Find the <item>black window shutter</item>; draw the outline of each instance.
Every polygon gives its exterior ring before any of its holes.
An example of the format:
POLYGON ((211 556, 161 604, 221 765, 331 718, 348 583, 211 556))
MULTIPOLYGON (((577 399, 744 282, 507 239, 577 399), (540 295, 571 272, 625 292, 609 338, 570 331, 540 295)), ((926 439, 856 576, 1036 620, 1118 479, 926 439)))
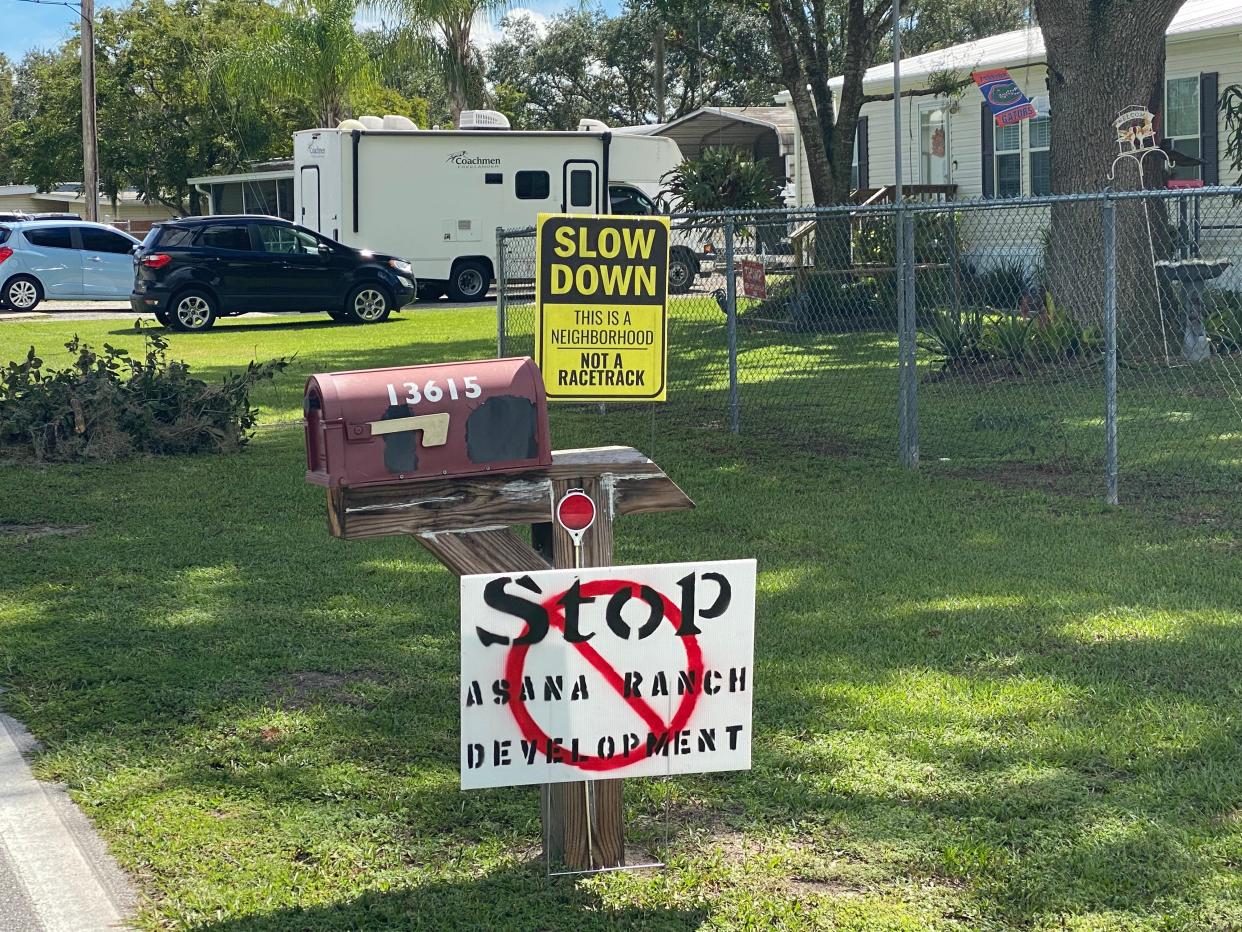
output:
POLYGON ((857 123, 857 136, 856 141, 858 169, 858 189, 869 189, 869 154, 868 117, 860 117, 857 123))
POLYGON ((1218 94, 1218 72, 1208 72, 1200 74, 1200 157, 1203 162, 1201 177, 1205 184, 1214 185, 1219 183, 1219 155, 1217 98, 1218 94))
POLYGON ((990 198, 995 196, 994 132, 993 127, 993 117, 986 102, 982 102, 981 107, 981 147, 982 169, 982 197, 990 198))

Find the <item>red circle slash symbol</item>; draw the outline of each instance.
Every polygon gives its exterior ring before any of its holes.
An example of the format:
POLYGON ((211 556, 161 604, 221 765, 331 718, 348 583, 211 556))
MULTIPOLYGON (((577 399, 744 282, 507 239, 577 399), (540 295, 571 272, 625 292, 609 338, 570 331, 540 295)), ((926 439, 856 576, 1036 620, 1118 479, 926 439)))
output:
POLYGON ((594 522, 596 515, 596 507, 594 501, 580 489, 571 489, 561 498, 556 507, 556 518, 565 530, 573 534, 580 535, 588 529, 594 522))
MULTIPOLYGON (((697 704, 704 668, 701 649, 695 636, 680 636, 686 655, 686 669, 696 686, 684 694, 670 721, 666 723, 643 697, 625 694, 624 679, 613 666, 585 641, 571 644, 641 719, 658 741, 663 736, 672 736, 686 726, 697 704)), ((562 754, 562 762, 585 771, 610 771, 634 764, 647 756, 647 746, 640 742, 636 747, 609 757, 579 754, 575 762, 562 754)), ((552 753, 551 739, 531 715, 522 697, 520 686, 511 695, 509 707, 525 740, 533 742, 545 758, 552 753)), ((597 580, 581 584, 580 595, 610 597, 622 589, 638 590, 641 584, 624 580, 597 580)), ((506 657, 505 674, 511 684, 521 684, 529 645, 515 643, 506 657)), ((564 608, 558 604, 564 593, 557 593, 543 603, 552 628, 564 633, 564 608)), ((675 629, 681 625, 681 613, 677 606, 661 593, 664 606, 664 617, 675 629)))

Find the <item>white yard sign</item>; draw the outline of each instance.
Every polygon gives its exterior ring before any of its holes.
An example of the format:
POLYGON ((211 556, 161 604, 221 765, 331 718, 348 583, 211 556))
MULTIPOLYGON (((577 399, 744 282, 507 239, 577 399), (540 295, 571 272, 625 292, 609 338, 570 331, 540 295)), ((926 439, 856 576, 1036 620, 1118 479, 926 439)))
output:
POLYGON ((461 786, 465 789, 597 779, 750 769, 751 762, 754 616, 756 566, 752 560, 471 575, 461 578, 461 786))

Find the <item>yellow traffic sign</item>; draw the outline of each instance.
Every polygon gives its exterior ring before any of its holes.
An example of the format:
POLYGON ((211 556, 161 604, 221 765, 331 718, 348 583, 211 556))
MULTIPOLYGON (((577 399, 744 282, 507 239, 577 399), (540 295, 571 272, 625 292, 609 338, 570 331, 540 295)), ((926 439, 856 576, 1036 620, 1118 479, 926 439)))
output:
POLYGON ((667 292, 669 245, 669 218, 565 214, 539 214, 536 241, 536 325, 535 360, 542 373, 548 401, 585 402, 663 402, 667 396, 667 292))

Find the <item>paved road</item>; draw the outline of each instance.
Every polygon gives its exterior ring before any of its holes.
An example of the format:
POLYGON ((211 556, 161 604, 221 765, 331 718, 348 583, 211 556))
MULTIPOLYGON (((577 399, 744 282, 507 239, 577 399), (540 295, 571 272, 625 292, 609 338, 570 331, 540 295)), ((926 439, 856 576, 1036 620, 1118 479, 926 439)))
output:
MULTIPOLYGON (((92 302, 48 301, 40 304, 34 312, 22 314, 9 311, 0 311, 0 321, 19 321, 28 322, 62 320, 132 320, 136 318, 155 320, 152 314, 136 314, 126 302, 92 302)), ((428 309, 441 310, 460 308, 470 308, 493 305, 494 298, 484 302, 458 303, 443 301, 415 304, 403 312, 428 309)), ((282 316, 297 316, 295 312, 263 313, 256 312, 245 316, 251 318, 282 316)))

